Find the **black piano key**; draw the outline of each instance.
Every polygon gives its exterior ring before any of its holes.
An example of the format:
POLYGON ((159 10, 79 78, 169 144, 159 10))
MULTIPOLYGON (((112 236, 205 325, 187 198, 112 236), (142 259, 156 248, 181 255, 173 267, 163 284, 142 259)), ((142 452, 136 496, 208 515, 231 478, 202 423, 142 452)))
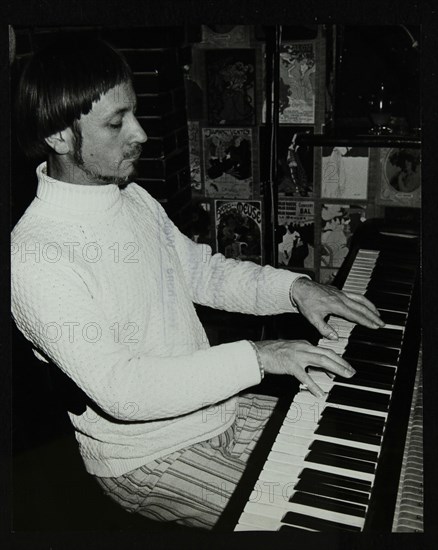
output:
POLYGON ((377 308, 380 314, 381 319, 385 323, 403 327, 406 326, 407 314, 404 312, 399 312, 387 311, 382 308, 377 308))
POLYGON ((415 279, 415 272, 411 271, 406 272, 402 270, 398 271, 395 270, 391 272, 380 266, 376 266, 372 273, 372 278, 377 281, 384 280, 391 281, 391 280, 397 283, 413 282, 415 279))
POLYGON ((378 291, 382 292, 402 294, 407 296, 411 296, 413 287, 413 283, 407 282, 409 283, 403 282, 390 280, 381 278, 380 280, 375 278, 371 274, 371 279, 367 286, 367 291, 378 291))
POLYGON ((363 480, 344 475, 325 472, 305 467, 299 474, 299 479, 313 483, 322 483, 350 489, 367 493, 371 493, 371 481, 363 480))
POLYGON ((371 275, 372 280, 376 282, 376 284, 382 283, 389 284, 391 283, 413 285, 414 283, 414 277, 405 278, 401 275, 395 272, 389 274, 384 271, 375 269, 371 275))
POLYGON ((343 456, 339 456, 311 451, 305 457, 305 463, 315 463, 320 464, 362 472, 371 473, 371 474, 375 472, 376 466, 374 463, 358 460, 343 456))
POLYGON ((330 391, 326 401, 329 403, 334 403, 361 408, 379 411, 387 411, 389 404, 389 396, 386 394, 374 392, 341 386, 334 385, 330 391))
POLYGON ((377 329, 371 329, 358 325, 356 325, 349 335, 349 342, 354 341, 358 341, 372 343, 379 345, 384 345, 388 347, 397 347, 400 349, 403 337, 403 335, 401 331, 394 329, 387 329, 383 328, 377 329))
POLYGON ((327 405, 321 413, 321 420, 324 419, 324 421, 342 422, 354 426, 358 427, 362 425, 366 427, 370 431, 377 434, 382 434, 384 429, 385 423, 383 418, 365 413, 338 409, 327 405))
POLYGON ((377 308, 381 307, 382 308, 389 309, 395 311, 407 312, 409 308, 410 296, 407 296, 399 294, 393 294, 372 290, 367 290, 365 293, 365 297, 371 301, 377 308))
POLYGON ((374 451, 333 443, 325 441, 315 440, 310 444, 309 449, 320 453, 331 454, 341 456, 350 457, 356 459, 377 463, 378 454, 374 451))
POLYGON ((375 346, 371 344, 359 343, 352 343, 347 343, 343 357, 348 363, 350 359, 358 359, 358 360, 371 362, 375 364, 382 364, 396 367, 399 354, 399 349, 387 348, 380 346, 375 346))
POLYGON ((393 383, 384 382, 373 380, 371 377, 361 376, 356 373, 352 378, 346 379, 340 376, 335 376, 334 381, 336 383, 342 383, 347 385, 356 386, 360 386, 364 388, 391 390, 393 386, 393 383))
POLYGON ((347 503, 316 495, 306 493, 296 492, 288 501, 317 508, 327 510, 359 517, 365 517, 366 511, 366 506, 351 503, 347 503))
POLYGON ((339 439, 343 439, 337 435, 344 432, 346 433, 350 433, 354 435, 363 435, 376 436, 381 437, 380 429, 372 426, 367 426, 363 424, 353 424, 349 422, 345 422, 341 420, 334 420, 330 418, 325 418, 317 425, 325 429, 329 432, 332 437, 338 437, 339 439))
MULTIPOLYGON (((393 383, 395 375, 395 371, 394 367, 390 366, 386 366, 374 364, 371 362, 365 362, 355 359, 350 360, 350 364, 356 371, 356 373, 367 378, 376 380, 384 382, 393 383)), ((343 378, 344 382, 347 379, 343 378)))
POLYGON ((341 500, 345 500, 366 505, 369 501, 369 496, 367 493, 339 487, 329 484, 310 482, 305 480, 299 479, 297 483, 295 484, 294 489, 303 492, 334 498, 341 500))
MULTIPOLYGON (((383 434, 384 427, 374 424, 367 425, 361 421, 357 422, 352 422, 348 417, 345 419, 341 417, 337 418, 329 416, 321 418, 317 426, 323 428, 333 437, 338 437, 338 434, 342 432, 348 433, 359 436, 361 435, 366 436, 376 436, 380 438, 383 434)), ((343 439, 340 436, 339 439, 343 439)))
POLYGON ((391 272, 391 271, 409 273, 415 273, 417 266, 418 262, 418 258, 416 259, 412 256, 406 256, 405 258, 403 253, 399 253, 393 254, 389 253, 385 253, 379 255, 375 264, 375 268, 381 268, 391 272))
MULTIPOLYGON (((360 527, 347 525, 337 522, 297 513, 293 512, 287 512, 281 521, 286 524, 301 526, 302 527, 319 531, 332 531, 343 530, 357 532, 361 531, 360 527)), ((283 525, 279 531, 289 529, 288 525, 283 525)))
POLYGON ((356 372, 351 378, 345 378, 337 374, 333 380, 336 383, 360 386, 376 389, 382 389, 391 390, 394 383, 396 369, 393 367, 386 367, 382 365, 377 366, 370 363, 364 363, 356 361, 351 361, 351 365, 355 368, 356 372))
POLYGON ((354 430, 341 424, 335 423, 323 422, 315 429, 315 433, 318 434, 345 440, 358 442, 371 444, 379 446, 381 443, 381 436, 365 432, 358 430, 354 430))
POLYGON ((350 346, 356 344, 362 345, 363 344, 388 349, 394 349, 400 351, 402 347, 402 337, 397 341, 393 340, 393 341, 388 340, 386 341, 380 336, 375 339, 370 338, 372 337, 362 335, 356 336, 351 335, 348 340, 350 346))
POLYGON ((376 264, 378 266, 383 265, 381 266, 387 268, 392 267, 400 269, 405 269, 409 271, 415 270, 418 263, 418 255, 414 254, 408 254, 401 250, 391 250, 387 249, 381 251, 377 259, 376 264))

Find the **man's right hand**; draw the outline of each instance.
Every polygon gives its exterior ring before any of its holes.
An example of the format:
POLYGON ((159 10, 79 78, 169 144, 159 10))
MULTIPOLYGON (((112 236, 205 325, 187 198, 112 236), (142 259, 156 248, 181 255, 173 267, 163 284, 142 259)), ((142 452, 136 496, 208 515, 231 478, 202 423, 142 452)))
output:
POLYGON ((273 374, 288 374, 297 378, 301 383, 306 385, 310 392, 317 397, 325 395, 322 390, 312 379, 305 369, 308 367, 314 367, 321 368, 334 374, 349 378, 355 374, 355 370, 344 360, 332 350, 317 347, 304 340, 269 340, 265 341, 253 342, 257 347, 265 372, 273 374))

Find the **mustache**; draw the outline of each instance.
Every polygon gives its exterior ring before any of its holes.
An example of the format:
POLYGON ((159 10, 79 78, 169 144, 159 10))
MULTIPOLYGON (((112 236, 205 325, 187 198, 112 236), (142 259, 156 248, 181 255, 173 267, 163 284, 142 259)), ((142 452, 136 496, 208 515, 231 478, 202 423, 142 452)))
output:
POLYGON ((124 152, 123 158, 126 159, 138 159, 140 156, 142 152, 142 146, 139 144, 134 144, 131 149, 125 153, 124 152))

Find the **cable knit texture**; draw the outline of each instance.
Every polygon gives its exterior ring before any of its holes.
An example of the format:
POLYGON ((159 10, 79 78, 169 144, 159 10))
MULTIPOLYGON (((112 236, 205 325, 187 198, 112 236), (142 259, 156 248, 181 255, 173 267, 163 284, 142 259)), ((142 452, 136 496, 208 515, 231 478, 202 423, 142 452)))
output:
POLYGON ((236 401, 232 396, 260 381, 260 372, 255 351, 247 340, 211 347, 192 302, 226 310, 266 315, 295 311, 289 299, 289 289, 298 274, 213 255, 208 245, 196 244, 179 232, 158 202, 134 182, 121 189, 115 185, 87 186, 62 182, 47 177, 45 162, 37 168, 38 182, 37 195, 12 232, 12 313, 18 327, 31 343, 38 358, 52 361, 74 381, 97 406, 89 405, 81 416, 69 413, 87 471, 98 476, 119 476, 150 461, 223 432, 234 421, 236 401))

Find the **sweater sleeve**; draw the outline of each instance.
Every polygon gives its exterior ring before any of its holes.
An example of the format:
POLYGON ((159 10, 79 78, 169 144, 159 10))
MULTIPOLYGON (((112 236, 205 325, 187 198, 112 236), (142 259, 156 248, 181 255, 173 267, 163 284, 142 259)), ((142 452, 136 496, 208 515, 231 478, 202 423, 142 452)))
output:
POLYGON ((160 204, 154 201, 162 231, 168 236, 172 235, 173 242, 185 275, 185 279, 191 293, 191 299, 195 303, 232 312, 237 312, 258 315, 272 315, 291 312, 297 312, 297 308, 291 303, 289 292, 295 280, 302 277, 311 279, 308 275, 275 268, 271 266, 259 266, 253 262, 230 259, 219 253, 213 254, 211 247, 205 244, 197 244, 181 233, 169 218, 160 204))
POLYGON ((188 355, 173 357, 134 354, 126 344, 116 341, 100 304, 80 274, 69 265, 30 262, 21 263, 19 259, 12 258, 12 313, 17 326, 29 341, 73 380, 101 409, 114 418, 124 421, 142 421, 180 416, 221 401, 252 385, 259 383, 261 378, 256 355, 250 343, 244 340, 200 350, 188 355))

